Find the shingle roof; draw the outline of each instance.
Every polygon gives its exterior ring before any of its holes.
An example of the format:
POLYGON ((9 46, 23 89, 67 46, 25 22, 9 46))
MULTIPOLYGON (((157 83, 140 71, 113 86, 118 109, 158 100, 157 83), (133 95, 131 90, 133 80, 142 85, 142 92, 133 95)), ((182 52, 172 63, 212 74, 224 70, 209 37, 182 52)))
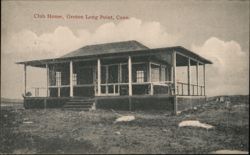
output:
POLYGON ((75 59, 89 59, 93 58, 96 59, 96 57, 101 56, 105 57, 108 56, 120 56, 138 54, 142 55, 143 54, 147 54, 161 52, 168 52, 177 51, 183 54, 196 59, 201 62, 207 64, 211 64, 213 63, 205 58, 204 58, 192 51, 180 46, 167 47, 161 48, 157 48, 151 49, 136 41, 133 40, 131 41, 115 42, 102 44, 90 45, 85 46, 67 54, 57 58, 38 60, 34 60, 21 62, 17 62, 17 64, 23 64, 30 65, 36 67, 43 67, 48 63, 52 63, 62 61, 69 61, 75 59))
POLYGON ((134 40, 130 40, 132 41, 115 42, 102 44, 90 45, 85 46, 67 54, 59 58, 63 58, 76 57, 83 56, 98 55, 103 54, 120 53, 124 52, 141 50, 145 50, 149 49, 149 48, 138 42, 134 40))

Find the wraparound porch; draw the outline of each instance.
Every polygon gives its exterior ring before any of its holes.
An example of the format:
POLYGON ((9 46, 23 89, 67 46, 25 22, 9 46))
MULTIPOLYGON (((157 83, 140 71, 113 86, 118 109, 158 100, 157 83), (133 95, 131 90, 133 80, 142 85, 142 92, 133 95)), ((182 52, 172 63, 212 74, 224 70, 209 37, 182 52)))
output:
MULTIPOLYGON (((45 91, 46 97, 83 97, 106 96, 122 96, 126 95, 130 96, 135 95, 154 95, 159 94, 185 96, 205 96, 205 64, 203 64, 199 61, 178 52, 174 52, 170 54, 166 54, 163 58, 148 56, 136 56, 120 57, 115 60, 108 58, 100 58, 93 60, 88 60, 82 59, 63 62, 44 63, 47 73, 47 82, 46 87, 41 88, 33 87, 34 95, 31 96, 39 96, 41 91, 45 91), (177 74, 178 68, 186 68, 186 77, 187 81, 179 81, 177 74), (199 69, 202 64, 203 68, 203 83, 199 82, 199 69), (195 68, 196 69, 195 82, 191 82, 191 68, 195 68)), ((24 94, 27 94, 27 76, 26 71, 28 65, 24 64, 25 75, 25 87, 24 94)))

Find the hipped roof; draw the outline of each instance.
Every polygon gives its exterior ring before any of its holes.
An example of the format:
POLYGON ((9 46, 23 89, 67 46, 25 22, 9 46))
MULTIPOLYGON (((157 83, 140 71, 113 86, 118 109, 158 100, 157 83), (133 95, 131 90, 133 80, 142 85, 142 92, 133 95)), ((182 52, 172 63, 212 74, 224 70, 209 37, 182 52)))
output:
POLYGON ((59 58, 66 58, 79 57, 83 56, 96 55, 112 53, 120 53, 130 51, 146 50, 149 49, 149 48, 140 43, 136 41, 126 41, 122 42, 117 42, 101 44, 92 45, 88 45, 78 49, 65 55, 59 58))
POLYGON ((158 52, 170 52, 177 51, 181 53, 197 60, 205 64, 212 64, 212 62, 185 48, 180 46, 169 47, 161 48, 157 48, 151 49, 142 44, 137 41, 132 40, 132 41, 115 42, 102 44, 90 45, 85 46, 67 54, 57 58, 51 59, 34 60, 30 61, 17 62, 17 64, 23 64, 40 67, 45 64, 50 63, 61 61, 64 61, 77 59, 82 58, 80 59, 91 58, 101 57, 103 58, 106 56, 115 56, 119 55, 121 56, 125 54, 129 55, 138 54, 150 54, 158 52))

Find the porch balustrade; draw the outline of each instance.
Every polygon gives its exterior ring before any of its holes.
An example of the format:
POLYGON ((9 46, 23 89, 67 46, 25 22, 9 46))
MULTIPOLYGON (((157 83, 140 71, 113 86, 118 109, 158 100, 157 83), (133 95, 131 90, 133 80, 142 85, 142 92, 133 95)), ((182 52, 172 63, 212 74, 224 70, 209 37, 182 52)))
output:
MULTIPOLYGON (((151 82, 135 83, 137 82, 132 83, 132 87, 138 85, 146 85, 148 86, 146 90, 145 91, 145 95, 148 94, 149 96, 151 88, 153 88, 154 95, 155 94, 165 94, 173 95, 173 83, 170 81, 164 81, 162 82, 151 82), (157 87, 160 88, 164 88, 168 89, 167 92, 167 93, 164 91, 161 92, 159 89, 157 92, 157 87)), ((195 84, 190 84, 191 90, 190 89, 190 94, 188 94, 188 83, 181 82, 177 82, 176 95, 183 96, 204 96, 204 86, 199 85, 195 84)), ((101 84, 101 89, 102 89, 106 90, 103 92, 109 92, 107 93, 100 93, 103 95, 113 95, 111 96, 117 95, 121 95, 121 87, 124 86, 128 86, 128 83, 109 83, 105 84, 101 84)), ((45 97, 46 95, 46 87, 32 87, 31 92, 31 96, 38 97, 45 97)), ((60 94, 60 90, 63 88, 68 88, 69 90, 69 85, 63 85, 61 86, 49 86, 49 89, 57 89, 58 94, 60 94)), ((74 87, 86 87, 86 85, 74 85, 74 87)), ((96 88, 97 86, 93 84, 90 85, 96 88)), ((98 90, 96 89, 95 89, 96 91, 98 90)))
POLYGON ((194 84, 190 84, 191 91, 190 89, 190 94, 188 94, 188 86, 189 84, 187 83, 181 82, 177 82, 177 87, 176 89, 177 95, 184 96, 204 96, 205 92, 204 93, 205 87, 200 85, 194 84))
MULTIPOLYGON (((172 81, 163 81, 159 82, 132 82, 132 88, 133 90, 137 87, 140 87, 140 92, 133 91, 133 94, 133 95, 137 95, 141 93, 144 95, 148 95, 161 94, 171 95, 173 94, 172 91, 173 85, 172 81), (154 89, 152 90, 153 94, 151 94, 151 89, 154 89)), ((118 95, 128 95, 129 88, 128 90, 129 83, 104 83, 106 84, 101 84, 101 96, 105 95, 103 96, 109 95, 113 96, 118 95), (125 87, 125 92, 127 93, 124 93, 124 89, 125 87)), ((97 89, 96 90, 97 92, 97 89)))

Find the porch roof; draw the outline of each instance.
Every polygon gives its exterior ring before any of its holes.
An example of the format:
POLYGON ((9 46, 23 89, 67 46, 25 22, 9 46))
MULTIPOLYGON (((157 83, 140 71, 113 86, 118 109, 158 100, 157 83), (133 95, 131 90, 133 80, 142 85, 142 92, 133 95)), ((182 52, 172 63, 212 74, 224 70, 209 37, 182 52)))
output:
POLYGON ((136 41, 125 41, 123 42, 116 42, 103 44, 91 45, 85 46, 81 48, 67 54, 60 57, 51 59, 33 60, 29 61, 17 62, 17 64, 23 64, 32 66, 37 67, 45 67, 45 64, 50 64, 67 61, 80 59, 93 60, 100 57, 102 58, 109 57, 115 57, 119 56, 120 57, 128 55, 134 56, 132 55, 155 54, 158 52, 165 52, 169 53, 170 52, 177 51, 182 54, 190 57, 195 59, 200 62, 206 64, 212 64, 212 62, 185 48, 181 46, 177 46, 161 48, 157 48, 151 49, 136 41))

